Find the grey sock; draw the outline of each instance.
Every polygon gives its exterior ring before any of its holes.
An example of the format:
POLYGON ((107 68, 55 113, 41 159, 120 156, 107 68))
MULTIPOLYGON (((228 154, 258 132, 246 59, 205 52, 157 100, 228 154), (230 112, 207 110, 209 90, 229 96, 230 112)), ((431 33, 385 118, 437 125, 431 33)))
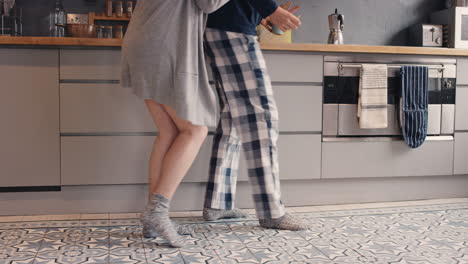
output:
POLYGON ((154 228, 154 230, 169 242, 170 246, 175 247, 182 247, 184 244, 184 240, 178 233, 169 217, 169 205, 170 201, 165 197, 161 195, 157 195, 153 194, 151 201, 149 201, 147 206, 141 217, 141 221, 143 225, 144 234, 149 232, 147 230, 154 228))
POLYGON ((272 229, 279 229, 297 231, 301 230, 305 230, 309 228, 308 224, 304 220, 297 218, 296 218, 289 214, 286 214, 280 218, 276 219, 263 219, 259 220, 260 225, 265 228, 272 229))
MULTIPOLYGON (((172 221, 172 223, 175 229, 179 235, 189 235, 193 233, 193 228, 187 225, 182 225, 172 221)), ((154 227, 144 228, 143 230, 143 236, 146 238, 155 238, 159 236, 159 234, 154 227)))
POLYGON ((212 221, 220 219, 231 218, 243 218, 247 217, 247 214, 246 214, 239 209, 235 208, 230 210, 216 209, 208 208, 204 208, 203 212, 203 216, 204 220, 208 221, 212 221))

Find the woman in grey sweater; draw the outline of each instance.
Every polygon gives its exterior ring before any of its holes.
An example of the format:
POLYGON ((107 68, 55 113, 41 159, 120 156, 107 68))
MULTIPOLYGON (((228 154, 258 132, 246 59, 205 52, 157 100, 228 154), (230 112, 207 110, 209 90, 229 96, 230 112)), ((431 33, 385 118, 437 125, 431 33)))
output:
POLYGON ((171 222, 168 215, 170 200, 193 162, 208 132, 207 126, 214 126, 218 118, 216 108, 216 94, 209 84, 205 64, 203 50, 203 36, 206 23, 207 14, 218 9, 230 0, 139 0, 125 37, 122 49, 122 70, 121 83, 123 87, 131 88, 135 94, 144 100, 158 130, 159 134, 154 143, 149 166, 150 199, 142 215, 143 233, 145 237, 154 237, 159 234, 169 241, 172 247, 183 247, 183 239, 179 234, 189 231, 171 222))

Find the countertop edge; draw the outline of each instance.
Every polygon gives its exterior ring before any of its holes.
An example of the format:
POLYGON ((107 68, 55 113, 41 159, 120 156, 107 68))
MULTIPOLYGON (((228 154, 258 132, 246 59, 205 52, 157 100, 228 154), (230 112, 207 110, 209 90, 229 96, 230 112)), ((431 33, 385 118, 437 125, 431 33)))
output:
MULTIPOLYGON (((438 56, 468 56, 468 49, 461 49, 426 47, 396 46, 383 46, 361 45, 333 45, 325 44, 303 43, 292 43, 290 44, 261 44, 262 50, 271 51, 283 51, 306 52, 337 53, 360 53, 383 54, 423 55, 438 56)), ((0 36, 0 46, 64 46, 87 47, 104 47, 117 48, 122 46, 122 39, 77 38, 29 37, 18 37, 0 36)))

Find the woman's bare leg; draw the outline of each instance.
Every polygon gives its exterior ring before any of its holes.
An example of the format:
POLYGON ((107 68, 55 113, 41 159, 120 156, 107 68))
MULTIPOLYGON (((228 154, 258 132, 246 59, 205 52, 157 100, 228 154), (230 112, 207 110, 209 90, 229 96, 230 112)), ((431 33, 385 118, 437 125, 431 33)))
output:
POLYGON ((179 132, 166 154, 163 161, 160 177, 154 193, 162 195, 167 198, 171 199, 180 183, 188 171, 196 157, 207 135, 208 131, 208 127, 194 125, 190 122, 182 119, 177 116, 174 110, 163 104, 163 107, 172 119, 176 126, 179 132))
POLYGON ((175 111, 166 106, 150 101, 146 101, 160 134, 160 141, 156 140, 151 157, 150 174, 150 181, 154 182, 150 190, 150 200, 142 216, 143 232, 150 233, 154 230, 168 240, 170 245, 174 247, 182 247, 184 244, 183 238, 179 236, 177 229, 170 220, 169 215, 169 208, 170 200, 173 196, 177 188, 193 162, 208 132, 206 127, 192 125, 191 123, 178 117, 175 111), (171 119, 177 130, 177 133, 170 133, 174 126, 169 130, 170 124, 167 119, 171 119), (175 138, 167 136, 176 134, 175 138), (159 151, 163 152, 163 154, 157 152, 159 151))
POLYGON ((152 100, 145 100, 146 105, 158 130, 159 134, 156 138, 154 142, 150 158, 149 169, 149 199, 151 199, 152 195, 155 191, 158 182, 160 177, 163 160, 166 154, 173 142, 177 136, 178 130, 175 124, 172 119, 161 104, 159 104, 152 100))

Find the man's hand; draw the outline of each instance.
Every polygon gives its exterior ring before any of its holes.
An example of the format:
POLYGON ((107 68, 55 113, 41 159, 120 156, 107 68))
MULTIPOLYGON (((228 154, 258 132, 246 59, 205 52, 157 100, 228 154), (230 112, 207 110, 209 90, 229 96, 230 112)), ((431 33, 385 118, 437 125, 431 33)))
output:
POLYGON ((262 25, 264 25, 264 22, 273 24, 283 31, 292 30, 297 29, 301 24, 301 22, 299 18, 293 14, 291 13, 295 11, 300 7, 296 7, 291 10, 291 12, 286 9, 285 9, 281 6, 279 7, 278 7, 276 11, 266 19, 262 20, 262 25))

